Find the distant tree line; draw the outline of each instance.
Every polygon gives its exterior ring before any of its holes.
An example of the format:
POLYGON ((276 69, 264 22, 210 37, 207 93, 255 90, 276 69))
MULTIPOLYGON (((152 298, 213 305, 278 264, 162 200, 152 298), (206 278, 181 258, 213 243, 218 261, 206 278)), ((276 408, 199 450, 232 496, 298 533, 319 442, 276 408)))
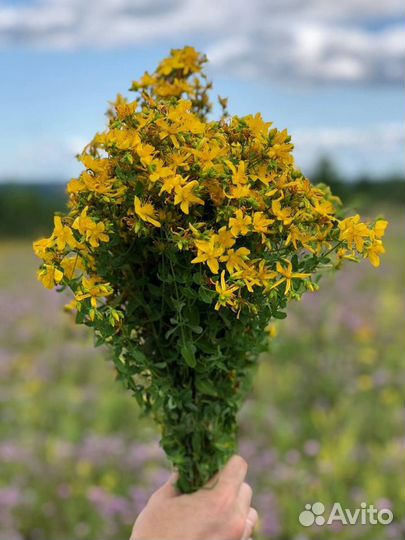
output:
POLYGON ((346 180, 341 174, 332 161, 325 157, 320 159, 314 170, 310 176, 311 181, 315 184, 321 182, 329 185, 333 193, 337 195, 345 202, 349 202, 354 203, 361 208, 366 205, 381 202, 401 204, 405 201, 405 178, 399 174, 395 174, 372 178, 365 174, 349 180, 346 180))
POLYGON ((5 183, 0 185, 0 237, 28 237, 34 239, 42 235, 51 233, 53 228, 53 212, 65 210, 67 198, 64 184, 57 183, 51 184, 47 183, 41 184, 5 183))
MULTIPOLYGON (((67 200, 65 184, 61 183, 47 183, 39 184, 11 182, 0 184, 0 237, 16 238, 23 237, 34 239, 42 235, 50 234, 53 227, 53 215, 55 211, 61 211, 65 209, 67 200)), ((328 184, 331 188, 333 193, 339 196, 345 203, 349 203, 360 211, 370 205, 383 203, 400 204, 404 202, 405 185, 404 178, 399 175, 395 175, 378 178, 372 178, 366 175, 362 175, 349 181, 344 179, 331 161, 326 158, 322 158, 309 177, 314 184, 321 182, 328 184)))

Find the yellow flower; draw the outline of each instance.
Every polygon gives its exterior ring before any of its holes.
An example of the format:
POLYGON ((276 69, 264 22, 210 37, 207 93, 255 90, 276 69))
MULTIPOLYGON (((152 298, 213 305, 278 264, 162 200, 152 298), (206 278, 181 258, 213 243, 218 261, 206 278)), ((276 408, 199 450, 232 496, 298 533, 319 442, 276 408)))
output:
POLYGON ((104 223, 100 222, 97 223, 93 222, 93 225, 87 230, 86 234, 86 238, 89 242, 92 247, 98 247, 100 242, 109 242, 109 236, 105 232, 105 227, 104 223))
POLYGON ((251 223, 252 225, 252 220, 250 216, 244 216, 242 210, 238 209, 235 213, 235 217, 229 219, 229 227, 230 225, 232 235, 236 237, 240 234, 245 236, 249 232, 251 223))
POLYGON ((54 216, 54 229, 52 237, 55 241, 57 247, 59 251, 63 251, 67 247, 75 248, 77 244, 72 231, 69 226, 64 226, 60 216, 54 216))
POLYGON ((185 184, 186 183, 186 179, 184 179, 181 175, 177 174, 176 175, 167 177, 168 178, 163 179, 163 184, 160 191, 159 195, 160 195, 165 192, 169 193, 170 194, 177 186, 181 186, 185 184))
POLYGON ((74 277, 76 271, 84 270, 83 262, 80 256, 77 254, 72 257, 65 257, 60 263, 63 269, 63 272, 66 278, 70 280, 74 277))
POLYGON ((355 256, 353 252, 349 251, 345 248, 339 248, 336 254, 337 256, 337 266, 339 267, 344 259, 354 261, 352 262, 357 262, 358 260, 355 256))
POLYGON ((105 242, 109 242, 109 236, 105 232, 105 227, 104 223, 100 222, 96 223, 91 217, 87 215, 88 207, 86 206, 81 213, 75 220, 72 227, 78 230, 86 239, 92 247, 98 247, 100 241, 105 242))
POLYGON ((278 160, 281 164, 285 165, 289 165, 293 163, 293 158, 291 154, 292 148, 293 150, 293 145, 286 140, 290 138, 286 129, 280 132, 274 129, 275 133, 272 140, 272 146, 268 152, 268 156, 272 159, 278 160))
POLYGON ((219 259, 224 252, 224 248, 221 246, 216 244, 216 240, 215 235, 208 240, 196 240, 195 245, 198 251, 197 256, 191 261, 193 265, 194 264, 204 262, 206 262, 212 273, 217 274, 219 269, 219 259))
POLYGON ((250 250, 244 247, 241 247, 236 250, 230 249, 226 252, 227 253, 220 258, 221 262, 226 262, 226 267, 229 273, 231 273, 235 270, 238 270, 246 265, 245 258, 250 254, 250 250))
POLYGON ((186 131, 195 134, 203 134, 205 130, 205 125, 194 115, 190 113, 189 113, 182 118, 182 131, 184 132, 186 131))
POLYGON ((201 70, 200 63, 200 55, 192 46, 187 46, 182 49, 176 49, 171 52, 173 59, 173 64, 170 63, 170 58, 165 59, 159 66, 159 72, 162 72, 164 74, 168 74, 174 69, 181 69, 184 75, 188 75, 190 73, 196 73, 201 70))
POLYGON ((113 179, 108 179, 105 175, 101 175, 95 176, 94 174, 90 174, 88 171, 84 171, 80 176, 80 180, 79 180, 83 187, 83 191, 87 189, 89 191, 93 191, 100 194, 109 194, 112 189, 113 183, 113 179))
POLYGON ((156 123, 160 129, 159 136, 162 141, 167 137, 169 137, 176 149, 180 147, 179 143, 177 139, 177 135, 181 130, 181 125, 176 125, 178 124, 171 123, 164 119, 159 119, 156 123))
POLYGON ((386 228, 388 225, 388 221, 382 219, 378 219, 380 220, 377 220, 374 227, 374 231, 375 235, 377 238, 381 238, 384 236, 386 228))
POLYGON ((250 293, 254 291, 253 287, 262 285, 256 274, 256 270, 253 265, 247 265, 236 272, 232 275, 233 279, 242 280, 250 293))
POLYGON ((156 219, 156 211, 152 204, 148 203, 142 204, 141 200, 136 196, 135 196, 134 200, 134 204, 135 214, 139 216, 142 220, 152 224, 156 227, 161 227, 161 224, 156 219))
POLYGON ((189 214, 189 204, 204 204, 204 201, 200 198, 193 194, 193 189, 198 185, 198 181, 195 180, 184 185, 178 185, 174 188, 175 194, 174 205, 180 204, 180 208, 185 214, 189 214))
POLYGON ((326 200, 320 201, 316 200, 314 204, 314 211, 318 213, 322 216, 331 219, 336 219, 332 217, 335 212, 335 209, 331 201, 326 200))
POLYGON ((91 307, 96 308, 97 306, 97 299, 111 295, 113 291, 109 283, 100 283, 98 277, 83 277, 82 282, 81 293, 75 295, 76 302, 80 302, 85 299, 90 298, 91 307))
POLYGON ((285 294, 287 295, 291 289, 293 279, 303 279, 307 277, 310 277, 311 273, 300 273, 292 271, 292 264, 290 260, 284 259, 287 265, 283 267, 281 263, 279 262, 276 263, 276 268, 278 273, 283 276, 283 277, 270 287, 268 290, 270 290, 276 287, 285 282, 286 282, 285 294))
POLYGON ((51 289, 62 280, 63 276, 63 272, 58 269, 52 265, 45 264, 43 268, 38 271, 37 275, 38 279, 46 288, 51 289))
POLYGON ((273 122, 264 122, 264 121, 260 113, 256 113, 256 116, 251 115, 245 116, 243 119, 247 124, 249 128, 257 139, 265 139, 268 135, 269 129, 273 122))
POLYGON ((167 115, 168 119, 174 122, 182 125, 184 121, 188 114, 190 114, 190 110, 192 105, 189 100, 181 99, 176 104, 173 108, 170 108, 167 115))
POLYGON ((225 248, 225 249, 230 248, 234 245, 236 241, 235 240, 232 235, 231 231, 226 228, 227 227, 224 227, 220 228, 216 236, 217 243, 225 248))
POLYGON ((133 149, 141 143, 140 137, 138 131, 126 129, 124 130, 114 128, 106 132, 96 135, 93 140, 93 143, 101 145, 107 147, 113 146, 117 148, 122 150, 126 150, 133 149))
POLYGON ((237 169, 234 165, 230 160, 225 160, 225 162, 233 174, 232 176, 232 180, 235 185, 245 184, 248 182, 248 178, 245 169, 246 169, 246 165, 244 161, 240 161, 237 167, 237 169))
MULTIPOLYGON (((275 181, 276 173, 274 172, 269 173, 268 170, 268 165, 269 164, 265 163, 260 165, 257 171, 253 174, 251 174, 251 178, 254 180, 258 180, 260 181, 266 186, 275 181)), ((269 196, 273 195, 277 190, 273 190, 275 191, 270 191, 265 195, 269 196)))
POLYGON ((163 166, 163 162, 161 160, 157 160, 151 163, 155 166, 153 171, 149 176, 149 178, 151 182, 155 182, 159 180, 161 180, 170 176, 173 176, 173 171, 171 168, 163 166))
POLYGON ((79 156, 79 160, 83 163, 87 170, 88 168, 95 173, 100 174, 108 174, 111 167, 111 163, 108 159, 104 158, 100 159, 101 158, 96 158, 86 153, 84 153, 79 156))
POLYGON ((380 255, 384 253, 385 253, 385 249, 381 240, 379 239, 375 239, 367 250, 367 257, 372 265, 375 267, 379 267, 380 265, 380 255))
POLYGON ((189 152, 185 152, 180 149, 178 152, 174 152, 172 153, 168 156, 168 160, 173 167, 173 169, 178 169, 176 168, 182 167, 186 170, 190 169, 189 168, 188 160, 192 154, 189 152))
POLYGON ((140 88, 145 88, 151 86, 153 86, 156 82, 156 77, 151 75, 147 72, 146 71, 139 81, 133 81, 131 89, 136 90, 140 88))
POLYGON ((140 159, 143 165, 147 166, 151 164, 153 160, 153 156, 155 152, 155 148, 152 145, 148 144, 143 145, 139 143, 136 147, 136 152, 140 159))
POLYGON ((224 148, 220 147, 218 143, 214 140, 204 139, 203 143, 199 145, 197 149, 193 149, 192 152, 196 159, 196 163, 197 162, 204 172, 214 166, 214 161, 219 157, 224 155, 226 151, 224 148))
POLYGON ((215 310, 219 310, 221 306, 230 305, 228 306, 235 307, 234 294, 238 289, 238 285, 229 286, 226 284, 225 277, 225 271, 222 271, 220 281, 217 281, 215 285, 219 298, 215 306, 215 310))
POLYGON ((266 262, 263 258, 259 263, 258 267, 254 272, 255 277, 260 280, 263 286, 267 286, 268 282, 276 277, 277 273, 271 270, 267 267, 266 266, 266 262))
POLYGON ((85 235, 87 231, 91 226, 93 222, 93 221, 87 214, 88 210, 88 206, 86 206, 82 211, 80 215, 77 217, 73 223, 72 228, 77 229, 80 233, 81 235, 85 235))
POLYGON ((248 198, 252 196, 252 192, 249 185, 245 185, 239 184, 235 186, 231 186, 230 195, 226 195, 228 198, 233 199, 237 199, 248 198))
POLYGON ((188 46, 181 49, 175 49, 171 51, 171 56, 165 59, 159 64, 158 73, 165 76, 169 75, 176 70, 182 70, 183 74, 194 73, 200 71, 199 60, 199 53, 192 47, 188 46))
POLYGON ((52 237, 48 237, 50 238, 45 238, 37 240, 38 241, 33 242, 33 248, 35 255, 39 258, 44 260, 52 258, 52 254, 51 254, 47 251, 49 248, 53 246, 53 241, 52 237))
POLYGON ((74 310, 74 309, 78 309, 78 307, 77 303, 75 299, 73 299, 68 303, 63 306, 63 307, 66 312, 70 312, 74 310))
POLYGON ((260 212, 255 212, 253 216, 253 229, 258 233, 267 234, 269 225, 270 225, 275 222, 274 221, 273 219, 269 219, 265 217, 264 213, 259 211, 260 212))
POLYGON ((180 97, 184 93, 192 93, 193 89, 191 85, 184 80, 180 80, 175 78, 173 82, 163 81, 162 80, 158 81, 154 89, 155 94, 160 97, 180 97))
POLYGON ((138 104, 137 100, 129 103, 125 97, 120 94, 118 94, 115 102, 111 103, 114 107, 117 114, 118 118, 123 119, 134 114, 136 111, 138 104))
POLYGON ((339 240, 345 241, 350 249, 355 245, 358 252, 361 253, 364 248, 364 243, 365 239, 370 238, 372 231, 364 223, 360 222, 360 217, 357 213, 357 215, 342 220, 339 224, 340 233, 339 240))
POLYGON ((219 180, 215 179, 209 179, 205 181, 205 187, 208 191, 210 197, 213 202, 217 207, 221 206, 226 196, 227 196, 221 185, 219 180))
POLYGON ((74 178, 70 180, 70 181, 67 185, 67 193, 70 194, 76 194, 86 189, 86 185, 79 179, 74 178))
POLYGON ((288 247, 292 242, 294 249, 298 250, 298 246, 297 242, 300 242, 302 246, 311 252, 313 252, 313 248, 307 243, 311 240, 311 235, 300 230, 298 226, 292 224, 288 230, 288 235, 285 242, 285 246, 288 247))
POLYGON ((281 209, 281 204, 280 200, 273 200, 272 203, 272 209, 273 213, 277 218, 279 220, 285 225, 287 225, 291 224, 294 218, 292 216, 292 209, 288 207, 281 209))

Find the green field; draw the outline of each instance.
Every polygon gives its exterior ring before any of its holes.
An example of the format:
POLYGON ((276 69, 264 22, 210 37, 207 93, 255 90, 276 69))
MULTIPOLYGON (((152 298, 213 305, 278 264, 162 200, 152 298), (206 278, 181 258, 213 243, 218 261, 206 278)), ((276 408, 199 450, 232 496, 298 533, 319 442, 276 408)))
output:
MULTIPOLYGON (((320 293, 308 294, 301 302, 292 306, 287 319, 278 323, 278 331, 260 365, 254 388, 240 415, 240 452, 250 464, 249 480, 254 489, 254 503, 261 517, 258 538, 286 540, 311 538, 383 540, 404 537, 404 417, 403 396, 405 383, 403 290, 402 281, 404 264, 402 212, 394 205, 383 210, 390 222, 386 244, 387 252, 379 269, 373 269, 367 261, 359 265, 349 264, 341 273, 324 278, 320 293), (348 508, 358 508, 362 502, 393 510, 394 520, 390 525, 331 525, 304 527, 297 520, 306 503, 321 502, 328 508, 336 501, 348 508)), ((3 241, 0 245, 0 539, 107 539, 129 537, 130 526, 152 490, 167 478, 168 466, 158 444, 158 435, 147 418, 139 418, 136 402, 115 382, 112 364, 105 361, 104 350, 93 348, 90 331, 76 326, 70 316, 61 309, 69 298, 43 289, 34 277, 38 262, 32 254, 29 241, 3 241)))

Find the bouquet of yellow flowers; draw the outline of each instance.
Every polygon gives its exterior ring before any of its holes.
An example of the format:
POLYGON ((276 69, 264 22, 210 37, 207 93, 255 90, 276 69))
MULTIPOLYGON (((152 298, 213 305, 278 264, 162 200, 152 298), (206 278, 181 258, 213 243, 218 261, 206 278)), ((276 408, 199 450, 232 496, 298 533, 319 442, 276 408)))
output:
POLYGON ((295 167, 290 136, 262 119, 262 115, 229 116, 225 99, 218 98, 223 111, 219 121, 207 118, 211 107, 207 91, 212 87, 201 69, 207 59, 190 47, 171 51, 152 74, 147 73, 131 87, 137 98, 131 101, 119 94, 108 112, 108 128, 94 137, 79 157, 85 170, 68 184, 69 206, 67 214, 55 216, 52 236, 34 242, 35 254, 43 260, 37 275, 46 288, 70 289, 75 297, 68 306, 76 315, 76 322, 93 327, 96 345, 108 344, 119 377, 132 392, 143 411, 150 412, 161 428, 161 445, 179 472, 178 489, 189 493, 204 484, 235 451, 236 414, 248 389, 259 354, 266 346, 266 329, 271 319, 284 319, 287 302, 317 289, 321 269, 340 267, 343 259, 367 258, 378 267, 386 221, 363 223, 358 215, 344 218, 339 199, 323 184, 315 186, 295 167))

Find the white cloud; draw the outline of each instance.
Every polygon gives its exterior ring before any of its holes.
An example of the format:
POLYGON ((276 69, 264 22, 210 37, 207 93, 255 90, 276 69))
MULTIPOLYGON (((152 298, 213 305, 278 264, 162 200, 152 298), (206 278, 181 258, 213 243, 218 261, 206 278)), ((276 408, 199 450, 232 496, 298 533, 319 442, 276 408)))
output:
POLYGON ((208 53, 217 69, 243 77, 280 79, 289 82, 366 82, 397 83, 402 81, 404 35, 402 27, 402 0, 340 0, 336 2, 325 0, 88 0, 39 0, 27 5, 0 4, 0 46, 9 46, 15 44, 53 49, 75 49, 83 47, 108 48, 182 39, 186 42, 194 42, 202 39, 210 43, 208 53))
POLYGON ((0 181, 37 181, 41 182, 65 180, 79 173, 81 165, 74 157, 81 152, 89 140, 81 135, 71 136, 65 136, 61 135, 55 137, 39 136, 33 139, 20 136, 18 142, 10 148, 3 148, 0 152, 0 160, 1 164, 0 181))
POLYGON ((305 129, 299 128, 290 130, 295 147, 294 154, 298 165, 307 173, 311 171, 321 156, 328 156, 333 160, 339 170, 350 176, 358 174, 368 173, 374 175, 403 171, 405 164, 403 149, 405 142, 405 131, 402 123, 389 123, 359 128, 354 127, 330 128, 326 127, 305 129))

